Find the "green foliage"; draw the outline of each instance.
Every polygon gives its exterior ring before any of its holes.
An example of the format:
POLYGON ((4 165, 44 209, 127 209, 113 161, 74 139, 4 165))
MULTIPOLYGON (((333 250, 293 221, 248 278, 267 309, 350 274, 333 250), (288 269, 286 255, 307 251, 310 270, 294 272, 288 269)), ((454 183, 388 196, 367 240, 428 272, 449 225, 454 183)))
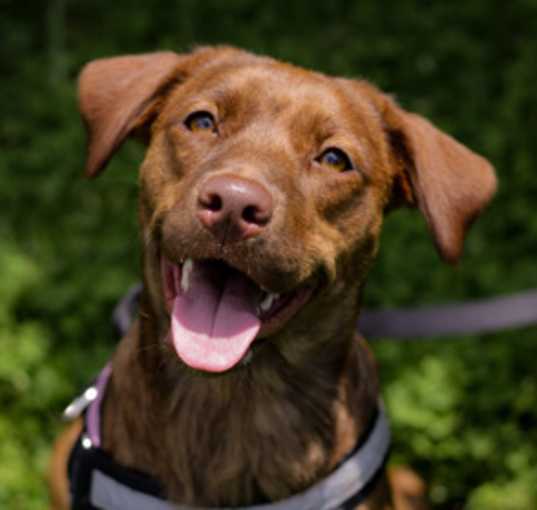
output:
POLYGON ((0 415, 0 456, 4 460, 0 466, 0 504, 5 505, 8 500, 17 502, 18 494, 26 493, 28 498, 35 499, 40 487, 37 480, 26 481, 27 466, 35 462, 42 464, 43 458, 36 459, 32 453, 43 439, 36 435, 35 424, 26 419, 27 412, 43 412, 44 406, 50 405, 50 394, 58 390, 58 375, 49 367, 44 364, 49 343, 45 332, 38 321, 30 320, 18 323, 14 314, 14 306, 21 294, 28 289, 36 286, 40 276, 36 266, 22 254, 16 251, 13 247, 3 246, 4 251, 0 255, 0 281, 4 282, 0 289, 0 346, 5 354, 0 360, 0 392, 4 406, 13 409, 13 413, 0 415), (48 383, 43 387, 34 388, 33 381, 39 379, 48 383), (35 394, 34 389, 42 390, 35 394))
MULTIPOLYGON (((370 279, 366 299, 369 306, 407 305, 480 297, 537 286, 537 216, 533 213, 537 194, 535 133, 537 126, 537 0, 515 0, 507 4, 478 0, 468 3, 422 1, 255 2, 251 0, 154 2, 73 2, 58 0, 7 3, 0 19, 0 87, 3 115, 0 131, 0 347, 0 403, 0 508, 32 510, 46 506, 44 478, 50 446, 61 425, 57 416, 73 394, 89 380, 110 354, 116 341, 108 318, 117 299, 138 276, 138 235, 136 229, 136 170, 142 153, 133 143, 121 150, 104 176, 91 184, 81 179, 85 137, 76 111, 75 78, 82 64, 95 57, 167 48, 183 51, 198 43, 230 43, 330 73, 366 77, 397 96, 406 108, 418 111, 491 160, 498 169, 501 186, 495 202, 471 232, 463 262, 455 269, 440 264, 422 221, 414 211, 398 211, 387 218, 380 257, 370 279)), ((535 375, 537 339, 534 328, 491 336, 396 344, 387 339, 375 345, 395 435, 394 461, 410 464, 428 480, 435 507, 477 510, 523 510, 537 508, 537 382, 535 375)))

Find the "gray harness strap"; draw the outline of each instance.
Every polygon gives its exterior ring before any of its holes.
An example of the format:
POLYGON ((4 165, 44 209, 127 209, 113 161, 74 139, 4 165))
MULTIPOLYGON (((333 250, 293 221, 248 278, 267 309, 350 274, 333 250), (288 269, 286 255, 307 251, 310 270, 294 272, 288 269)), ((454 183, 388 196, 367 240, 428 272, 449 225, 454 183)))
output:
POLYGON ((177 507, 166 501, 144 493, 136 491, 98 470, 94 470, 92 476, 90 494, 90 501, 96 508, 107 510, 177 510, 177 507))
MULTIPOLYGON (((380 404, 376 421, 367 439, 357 451, 327 477, 304 492, 275 503, 241 507, 241 510, 340 510, 344 503, 368 486, 368 485, 383 466, 389 450, 390 436, 387 418, 382 404, 380 404)), ((174 505, 166 501, 135 490, 117 481, 99 470, 93 470, 90 493, 92 506, 106 510, 194 510, 194 506, 174 505)))

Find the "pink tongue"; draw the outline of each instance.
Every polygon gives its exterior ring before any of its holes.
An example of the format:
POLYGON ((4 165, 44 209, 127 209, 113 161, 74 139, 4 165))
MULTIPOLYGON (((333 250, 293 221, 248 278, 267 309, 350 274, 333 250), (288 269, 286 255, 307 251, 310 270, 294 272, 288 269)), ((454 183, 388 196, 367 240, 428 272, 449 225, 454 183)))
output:
POLYGON ((184 363, 196 369, 211 372, 220 372, 228 370, 239 362, 245 354, 258 333, 261 323, 256 315, 251 284, 243 277, 234 274, 228 278, 221 289, 213 284, 207 274, 207 270, 195 262, 190 277, 189 291, 181 293, 177 282, 178 294, 174 300, 172 314, 172 337, 175 350, 184 363))

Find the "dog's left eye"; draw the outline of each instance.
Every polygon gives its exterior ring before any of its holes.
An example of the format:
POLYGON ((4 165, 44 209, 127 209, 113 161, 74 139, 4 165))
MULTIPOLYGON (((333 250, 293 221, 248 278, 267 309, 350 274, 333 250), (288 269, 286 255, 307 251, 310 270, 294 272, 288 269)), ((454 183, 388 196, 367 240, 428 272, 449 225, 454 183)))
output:
POLYGON ((338 148, 334 147, 325 150, 316 160, 319 164, 335 169, 333 170, 344 171, 355 169, 349 157, 345 152, 338 148))
POLYGON ((210 112, 204 111, 197 111, 190 114, 186 119, 184 123, 189 130, 193 132, 203 131, 207 131, 216 132, 216 124, 213 116, 210 112))

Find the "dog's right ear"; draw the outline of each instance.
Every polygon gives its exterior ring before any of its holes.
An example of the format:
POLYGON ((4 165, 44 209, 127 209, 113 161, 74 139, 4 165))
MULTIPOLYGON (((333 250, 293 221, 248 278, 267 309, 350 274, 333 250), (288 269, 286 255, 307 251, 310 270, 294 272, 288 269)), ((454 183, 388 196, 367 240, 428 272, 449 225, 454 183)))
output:
POLYGON ((79 78, 79 107, 88 132, 88 148, 85 172, 88 177, 95 177, 104 168, 114 152, 118 149, 129 134, 143 123, 156 107, 161 96, 179 78, 181 63, 185 57, 172 52, 158 52, 146 54, 99 59, 91 62, 84 67, 79 78))
POLYGON ((79 78, 79 107, 88 131, 88 150, 85 170, 87 177, 94 177, 102 171, 115 151, 119 148, 127 136, 150 122, 157 115, 163 99, 173 86, 187 78, 208 63, 227 59, 248 58, 248 53, 229 46, 215 46, 211 47, 200 47, 189 53, 159 52, 99 59, 91 62, 84 67, 79 78))

